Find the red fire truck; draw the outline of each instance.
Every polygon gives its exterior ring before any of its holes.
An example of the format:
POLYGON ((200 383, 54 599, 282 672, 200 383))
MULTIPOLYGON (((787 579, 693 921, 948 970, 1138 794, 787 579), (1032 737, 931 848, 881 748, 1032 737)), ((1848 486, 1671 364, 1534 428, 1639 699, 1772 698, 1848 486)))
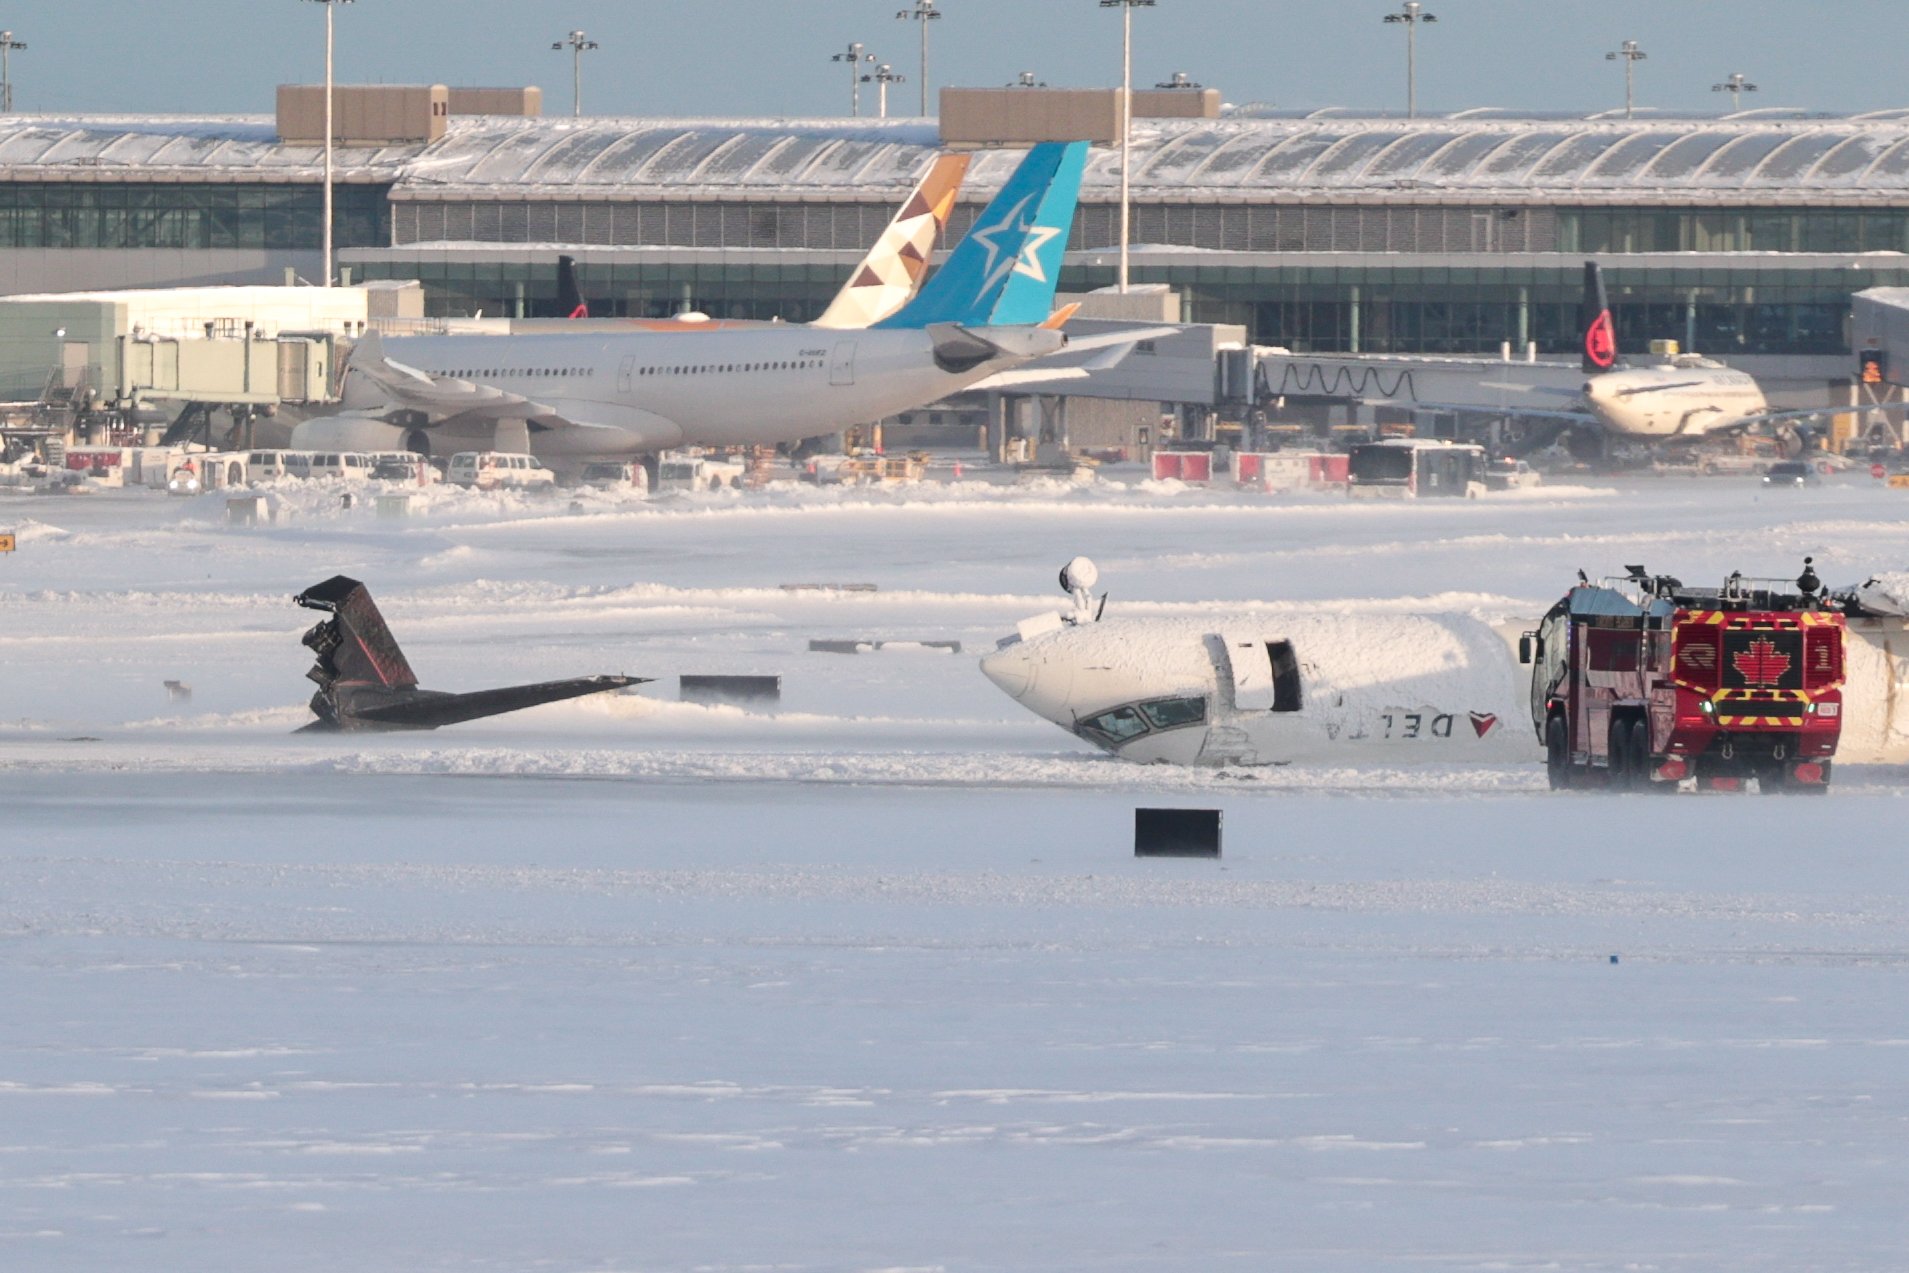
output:
POLYGON ((1761 790, 1827 791, 1841 727, 1846 625, 1806 560, 1804 574, 1794 582, 1729 577, 1719 589, 1700 589, 1632 567, 1627 577, 1576 585, 1520 643, 1520 661, 1532 665, 1531 710, 1553 788, 1601 785, 1620 790, 1680 785, 1736 791, 1753 777, 1761 790))

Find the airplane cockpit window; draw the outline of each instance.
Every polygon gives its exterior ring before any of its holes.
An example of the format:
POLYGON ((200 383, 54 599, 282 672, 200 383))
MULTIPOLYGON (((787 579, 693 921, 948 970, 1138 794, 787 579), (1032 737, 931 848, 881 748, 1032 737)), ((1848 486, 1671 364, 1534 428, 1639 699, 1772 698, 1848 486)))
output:
POLYGON ((1132 706, 1123 706, 1099 714, 1081 721, 1079 728, 1100 735, 1116 745, 1147 732, 1149 727, 1137 708, 1132 706))
POLYGON ((1204 723, 1206 716, 1206 699, 1202 697, 1189 697, 1158 700, 1140 704, 1140 709, 1154 729, 1168 729, 1184 726, 1204 723))
POLYGON ((1116 748, 1146 733, 1205 724, 1207 717, 1207 699, 1203 696, 1166 698, 1113 708, 1078 721, 1076 732, 1108 748, 1116 748))
POLYGON ((1267 644, 1274 680, 1274 701, 1271 710, 1275 712, 1298 712, 1302 706, 1302 688, 1299 664, 1295 648, 1290 641, 1274 641, 1267 644))

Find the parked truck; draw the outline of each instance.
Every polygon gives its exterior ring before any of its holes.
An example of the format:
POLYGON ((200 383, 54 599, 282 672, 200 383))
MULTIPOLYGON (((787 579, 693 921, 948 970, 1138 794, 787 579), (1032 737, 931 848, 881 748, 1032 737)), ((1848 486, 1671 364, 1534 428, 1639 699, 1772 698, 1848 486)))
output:
POLYGON ((1718 589, 1692 588, 1669 576, 1650 576, 1637 566, 1625 578, 1578 583, 1520 641, 1520 661, 1533 666, 1529 705, 1552 787, 1743 789, 1752 778, 1762 791, 1826 792, 1841 732, 1846 623, 1806 562, 1804 574, 1794 582, 1729 577, 1718 589))

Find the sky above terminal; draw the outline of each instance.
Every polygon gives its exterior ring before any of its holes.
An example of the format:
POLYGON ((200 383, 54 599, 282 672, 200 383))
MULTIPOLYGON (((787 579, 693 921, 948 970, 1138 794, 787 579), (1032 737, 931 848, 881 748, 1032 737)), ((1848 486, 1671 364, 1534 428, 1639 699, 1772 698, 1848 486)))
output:
MULTIPOLYGON (((917 113, 918 25, 895 16, 910 0, 359 0, 338 6, 338 82, 541 85, 548 115, 570 112, 571 56, 550 47, 579 26, 602 47, 584 56, 584 111, 594 115, 837 116, 849 113, 849 73, 830 56, 860 40, 908 80, 891 89, 890 114, 917 113)), ((1623 107, 1623 65, 1604 56, 1634 38, 1648 55, 1635 69, 1638 105, 1688 113, 1728 110, 1730 97, 1711 88, 1738 70, 1759 87, 1742 105, 1851 113, 1909 105, 1896 19, 1909 5, 1794 0, 1427 0, 1437 22, 1418 29, 1418 93, 1421 113, 1482 107, 1581 113, 1623 107)), ((30 47, 11 56, 16 111, 53 113, 268 114, 276 83, 322 80, 323 11, 308 0, 43 0, 0 3, 0 23, 30 47)), ((1379 0, 1162 0, 1134 11, 1136 85, 1147 86, 1181 70, 1233 103, 1404 111, 1406 32, 1381 20, 1399 7, 1379 0)), ((1053 86, 1111 85, 1120 75, 1120 13, 1090 0, 938 0, 944 17, 932 24, 930 87, 1003 85, 1027 70, 1053 86)))

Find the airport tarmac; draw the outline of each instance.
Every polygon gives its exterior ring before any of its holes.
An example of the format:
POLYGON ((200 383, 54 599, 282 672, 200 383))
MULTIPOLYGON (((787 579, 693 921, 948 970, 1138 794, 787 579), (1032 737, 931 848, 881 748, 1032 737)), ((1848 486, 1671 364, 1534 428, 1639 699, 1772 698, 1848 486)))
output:
POLYGON ((440 494, 402 522, 303 487, 276 527, 227 527, 221 497, 0 498, 21 550, 0 563, 0 1112, 0 1262, 41 1269, 376 1268, 1588 1269, 1900 1268, 1909 1256, 1899 1221, 1909 905, 1894 834, 1909 773, 1854 768, 1825 801, 1551 795, 1539 767, 1188 771, 1125 766, 1029 716, 980 676, 973 659, 1026 615, 1062 604, 1053 575, 1075 553, 1096 558, 1112 612, 1432 606, 1500 617, 1534 614, 1576 578, 1638 562, 1691 579, 1793 571, 1806 553, 1833 584, 1909 563, 1908 495, 1853 478, 1790 493, 1727 478, 1541 488, 1477 501, 1381 505, 1195 491, 1137 481, 858 492, 795 487, 640 503, 440 494), (449 689, 606 671, 663 678, 657 686, 422 735, 301 737, 309 659, 292 593, 340 571, 367 581, 425 684, 449 689), (1227 845, 1219 863, 1133 859, 1132 808, 1153 803, 1223 808, 1227 845), (692 672, 781 674, 778 713, 674 703, 674 677, 692 672), (812 638, 896 641, 876 654, 809 653, 812 638), (784 590, 794 583, 874 583, 876 591, 784 590))

